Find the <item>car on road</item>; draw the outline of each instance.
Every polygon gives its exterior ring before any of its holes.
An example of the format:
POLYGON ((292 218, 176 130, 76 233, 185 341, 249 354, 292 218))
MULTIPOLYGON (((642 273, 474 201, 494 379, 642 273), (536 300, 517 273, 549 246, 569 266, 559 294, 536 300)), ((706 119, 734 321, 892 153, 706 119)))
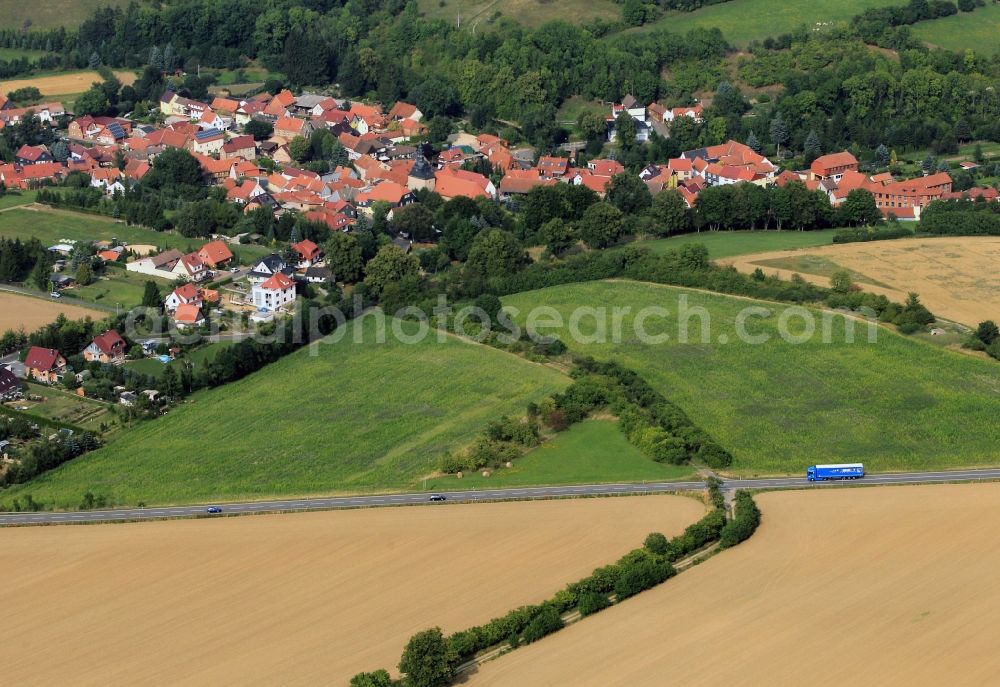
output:
POLYGON ((211 506, 206 509, 206 512, 210 514, 218 514, 222 512, 222 511, 221 507, 215 506, 211 506))
POLYGON ((447 500, 447 497, 441 494, 433 494, 429 497, 429 501, 434 502, 442 502, 447 500))
POLYGON ((230 267, 230 272, 235 274, 240 272, 240 267, 232 267, 231 269, 230 267))
POLYGON ((62 294, 57 291, 53 291, 48 295, 53 299, 58 299, 62 297, 62 294))

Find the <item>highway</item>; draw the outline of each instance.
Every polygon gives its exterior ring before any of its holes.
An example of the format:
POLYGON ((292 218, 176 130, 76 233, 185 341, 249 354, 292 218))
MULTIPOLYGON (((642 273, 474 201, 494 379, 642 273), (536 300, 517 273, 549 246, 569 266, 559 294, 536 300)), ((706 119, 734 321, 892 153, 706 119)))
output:
MULTIPOLYGON (((325 510, 413 505, 445 505, 429 501, 430 492, 346 496, 143 508, 83 511, 0 513, 0 526, 91 523, 208 516, 207 507, 217 504, 222 510, 222 515, 325 510)), ((450 503, 498 501, 660 493, 700 490, 706 488, 702 481, 627 483, 456 491, 442 492, 450 503)), ((846 485, 887 485, 928 484, 985 480, 1000 480, 1000 468, 951 471, 871 474, 861 479, 842 482, 809 482, 803 477, 724 480, 722 488, 727 491, 738 489, 764 489, 835 488, 846 485)))

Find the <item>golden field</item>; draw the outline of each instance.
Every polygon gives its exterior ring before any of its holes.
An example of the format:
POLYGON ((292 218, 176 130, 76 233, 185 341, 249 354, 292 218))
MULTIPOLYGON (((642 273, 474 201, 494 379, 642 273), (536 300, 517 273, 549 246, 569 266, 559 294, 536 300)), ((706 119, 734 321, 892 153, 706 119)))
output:
POLYGON ((63 313, 68 319, 81 319, 88 316, 95 320, 100 319, 105 315, 101 312, 73 305, 67 305, 54 300, 50 301, 29 296, 7 292, 0 292, 0 333, 9 329, 16 330, 23 327, 26 332, 30 332, 54 321, 59 314, 63 313))
MULTIPOLYGON (((21 88, 35 86, 45 96, 61 95, 82 93, 90 88, 93 83, 102 81, 102 77, 95 71, 83 71, 81 72, 71 72, 50 76, 41 76, 0 82, 0 92, 5 93, 21 88)), ((136 73, 125 71, 114 71, 116 78, 124 85, 132 85, 136 79, 136 73)))
POLYGON ((772 492, 756 497, 763 514, 762 526, 749 541, 681 574, 674 580, 483 666, 468 682, 473 687, 520 685, 628 686, 706 685, 842 687, 846 685, 926 687, 996 684, 1000 668, 996 624, 1000 611, 1000 550, 994 545, 1000 522, 1000 483, 772 492))
POLYGON ((565 585, 637 546, 652 529, 675 535, 705 512, 701 503, 686 497, 648 496, 638 497, 397 508, 87 526, 32 527, 0 530, 0 609, 0 682, 9 685, 345 685, 353 673, 383 667, 394 671, 405 642, 413 633, 438 624, 447 633, 486 621, 517 606, 541 601, 565 585))
POLYGON ((974 327, 986 318, 1000 321, 1000 237, 941 237, 842 244, 787 251, 776 251, 741 256, 718 261, 735 266, 740 271, 751 272, 759 266, 768 274, 776 273, 786 279, 796 272, 815 283, 828 286, 830 269, 837 266, 853 271, 860 286, 867 291, 883 294, 895 301, 904 301, 908 292, 915 291, 931 311, 941 317, 974 327), (810 263, 817 267, 812 273, 810 263))

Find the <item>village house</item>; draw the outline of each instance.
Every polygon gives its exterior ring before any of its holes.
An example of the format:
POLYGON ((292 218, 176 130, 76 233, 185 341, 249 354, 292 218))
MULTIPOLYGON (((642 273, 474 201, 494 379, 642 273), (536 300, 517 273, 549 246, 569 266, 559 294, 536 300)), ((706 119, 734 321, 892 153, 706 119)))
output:
POLYGON ((178 287, 165 298, 164 302, 164 306, 167 312, 174 312, 182 305, 194 304, 200 308, 203 301, 202 291, 198 287, 191 283, 186 283, 178 287))
POLYGON ((173 315, 173 319, 178 329, 183 329, 202 326, 205 322, 205 318, 200 309, 199 305, 191 303, 178 306, 173 315))
POLYGON ((179 250, 169 249, 157 255, 140 258, 126 264, 126 270, 170 280, 175 280, 180 277, 174 270, 183 254, 179 250))
POLYGON ((491 180, 480 174, 447 166, 435 174, 435 192, 447 201, 460 196, 471 198, 483 197, 492 198, 496 197, 496 189, 491 180))
POLYGON ((214 270, 225 268, 233 258, 233 254, 224 241, 218 240, 214 240, 203 245, 196 254, 204 265, 214 270))
POLYGON ((24 362, 27 375, 32 379, 39 382, 50 384, 56 382, 66 371, 66 360, 57 350, 33 346, 29 350, 24 362))
POLYGON ((304 270, 318 263, 322 258, 322 252, 318 245, 310 240, 306 239, 297 243, 291 244, 291 248, 298 254, 298 260, 296 267, 301 270, 304 270))
POLYGON ((272 254, 264 258, 257 263, 247 275, 247 280, 252 284, 260 284, 266 281, 276 274, 283 274, 289 277, 294 273, 294 268, 289 266, 282 257, 276 254, 272 254))
POLYGON ((22 166, 26 166, 44 162, 53 162, 54 159, 46 147, 42 146, 32 146, 24 144, 15 152, 15 163, 22 166))
POLYGON ((221 159, 240 158, 244 160, 252 160, 256 159, 256 143, 252 136, 244 135, 235 137, 225 142, 222 147, 220 154, 221 159))
POLYGON ((17 376, 8 368, 4 366, 0 366, 0 400, 9 400, 20 395, 21 391, 21 383, 17 376))
POLYGON ((296 297, 295 282, 288 276, 280 272, 261 283, 252 286, 251 301, 257 309, 272 312, 279 310, 294 302, 296 297))
POLYGON ((311 123, 303 119, 291 117, 279 117, 275 123, 273 135, 278 138, 290 141, 299 135, 307 138, 312 134, 313 130, 311 123))
POLYGON ((200 258, 197 253, 191 253, 180 257, 174 267, 173 272, 178 279, 187 279, 195 282, 199 282, 208 277, 208 271, 204 263, 200 258))
POLYGON ((213 129, 206 130, 197 132, 190 141, 190 151, 208 156, 212 155, 221 151, 225 142, 225 136, 223 132, 213 129))
POLYGON ((119 364, 125 361, 126 353, 126 343, 116 330, 109 330, 97 336, 93 340, 83 351, 83 357, 88 362, 99 362, 107 364, 119 364))

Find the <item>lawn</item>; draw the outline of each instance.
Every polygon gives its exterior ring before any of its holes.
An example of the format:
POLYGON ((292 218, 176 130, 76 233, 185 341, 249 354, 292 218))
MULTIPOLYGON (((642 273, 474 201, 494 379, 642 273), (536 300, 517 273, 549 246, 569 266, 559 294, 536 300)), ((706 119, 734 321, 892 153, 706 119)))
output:
POLYGON ((684 33, 694 28, 719 28, 728 42, 744 47, 752 40, 758 40, 790 32, 803 25, 814 27, 818 25, 845 22, 866 9, 900 4, 899 0, 785 0, 778 2, 771 0, 732 0, 728 2, 703 7, 693 12, 672 12, 641 30, 665 29, 675 32, 684 33))
POLYGON ((929 21, 919 22, 911 27, 912 34, 930 45, 951 50, 964 52, 968 48, 980 54, 988 56, 1000 53, 1000 41, 996 40, 1000 32, 1000 5, 988 3, 984 6, 978 7, 972 12, 959 12, 958 14, 929 21))
POLYGON ((680 479, 692 476, 694 471, 689 467, 660 464, 651 460, 630 444, 619 429, 617 421, 606 419, 588 419, 561 433, 516 461, 512 468, 499 469, 487 478, 480 473, 467 474, 462 479, 452 476, 428 479, 425 486, 430 490, 438 490, 566 484, 606 483, 620 481, 659 481, 680 479))
POLYGON ((146 281, 153 281, 160 288, 160 292, 165 295, 169 293, 173 287, 172 283, 162 279, 115 268, 108 268, 103 276, 86 286, 79 286, 67 291, 67 295, 84 300, 102 304, 107 306, 127 309, 141 304, 146 281))
POLYGON ((123 6, 128 3, 124 0, 46 0, 42 2, 27 3, 16 0, 0 0, 0 15, 3 27, 9 29, 20 28, 28 21, 32 29, 45 29, 61 27, 74 28, 90 17, 97 7, 123 6))
POLYGON ((692 243, 701 243, 708 249, 710 258, 714 260, 741 255, 776 250, 782 250, 831 244, 837 228, 813 231, 712 231, 680 235, 675 237, 637 242, 629 245, 647 248, 658 254, 692 243))
POLYGON ((843 266, 824 256, 804 254, 780 258, 764 259, 755 262, 766 272, 771 268, 821 276, 829 278, 839 271, 849 271, 853 280, 858 283, 891 288, 888 284, 879 281, 859 272, 852 270, 847 270, 843 266))
MULTIPOLYGON (((571 350, 601 359, 616 359, 636 369, 736 457, 732 472, 742 475, 800 474, 806 466, 819 462, 864 461, 871 470, 934 469, 999 463, 995 449, 1000 438, 1000 364, 940 349, 878 328, 876 342, 869 344, 867 326, 858 324, 854 343, 845 343, 843 318, 833 318, 831 343, 821 343, 822 322, 816 322, 817 337, 804 343, 789 343, 777 336, 777 324, 784 307, 713 294, 632 282, 592 282, 551 288, 504 298, 506 304, 520 308, 520 321, 532 307, 543 305, 555 308, 565 319, 577 306, 630 307, 620 340, 581 344, 557 328, 571 350), (687 297, 687 309, 703 308, 711 323, 706 343, 679 344, 681 296, 687 297), (640 341, 632 325, 637 311, 648 306, 666 307, 670 316, 654 313, 645 323, 646 332, 670 335, 670 340, 659 344, 640 341), (765 307, 770 314, 752 313, 745 326, 749 333, 771 336, 765 344, 742 343, 733 324, 745 307, 765 307)), ((696 314, 689 320, 690 340, 701 342, 703 317, 696 314)), ((579 327, 585 334, 593 329, 593 317, 586 316, 579 327)), ((793 317, 790 329, 796 334, 803 320, 793 317)))
POLYGON ((374 342, 373 315, 348 325, 341 340, 301 350, 240 381, 195 395, 165 417, 134 427, 103 448, 44 475, 28 485, 0 496, 5 503, 19 493, 28 493, 49 504, 74 508, 88 489, 116 504, 156 504, 411 488, 423 476, 434 472, 443 453, 468 445, 488 422, 502 415, 523 412, 526 404, 564 388, 570 380, 559 372, 488 347, 446 338, 442 344, 432 337, 418 344, 402 344, 390 333, 383 344, 374 342))
MULTIPOLYGON (((207 239, 189 238, 170 232, 159 232, 140 226, 133 226, 102 216, 63 210, 21 208, 0 212, 0 236, 25 240, 35 237, 47 244, 54 244, 63 239, 91 241, 108 240, 116 238, 129 244, 154 245, 159 249, 176 248, 186 252, 197 250, 207 239)), ((231 245, 231 251, 239 258, 248 262, 253 259, 264 256, 270 252, 269 248, 253 245, 231 245)))
POLYGON ((0 196, 0 210, 17 206, 29 204, 34 202, 36 195, 36 191, 25 191, 15 192, 9 189, 4 195, 0 196))
MULTIPOLYGON (((39 50, 29 50, 13 48, 0 48, 0 60, 9 61, 25 58, 33 60, 47 54, 43 51, 39 50)), ((2 0, 0 0, 0 5, 3 5, 2 0)))

